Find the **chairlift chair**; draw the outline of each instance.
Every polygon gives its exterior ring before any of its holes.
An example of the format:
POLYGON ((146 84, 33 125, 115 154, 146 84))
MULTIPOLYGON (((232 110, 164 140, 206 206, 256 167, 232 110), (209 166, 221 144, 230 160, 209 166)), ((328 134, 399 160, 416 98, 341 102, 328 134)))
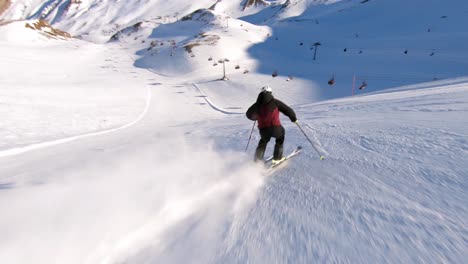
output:
POLYGON ((334 75, 332 77, 328 82, 328 83, 330 86, 334 85, 335 82, 334 75))
POLYGON ((359 88, 361 90, 365 89, 367 86, 367 85, 366 81, 363 81, 359 88))

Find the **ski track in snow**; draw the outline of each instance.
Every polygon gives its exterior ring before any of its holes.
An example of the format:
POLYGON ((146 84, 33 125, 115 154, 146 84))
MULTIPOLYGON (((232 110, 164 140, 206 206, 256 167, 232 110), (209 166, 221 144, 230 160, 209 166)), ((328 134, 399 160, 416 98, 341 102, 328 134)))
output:
POLYGON ((22 147, 4 150, 0 151, 0 157, 6 157, 21 154, 29 151, 36 150, 44 148, 73 141, 87 138, 92 137, 104 135, 110 133, 116 132, 130 127, 141 121, 148 111, 149 107, 150 107, 151 97, 152 96, 150 88, 148 88, 146 105, 145 105, 144 109, 140 115, 133 121, 127 124, 121 126, 117 128, 110 129, 92 133, 84 134, 82 135, 69 137, 56 140, 38 143, 22 147))
POLYGON ((204 94, 197 84, 194 83, 193 85, 196 89, 201 95, 206 102, 215 110, 224 114, 244 114, 244 112, 240 112, 228 111, 214 104, 207 95, 204 94))

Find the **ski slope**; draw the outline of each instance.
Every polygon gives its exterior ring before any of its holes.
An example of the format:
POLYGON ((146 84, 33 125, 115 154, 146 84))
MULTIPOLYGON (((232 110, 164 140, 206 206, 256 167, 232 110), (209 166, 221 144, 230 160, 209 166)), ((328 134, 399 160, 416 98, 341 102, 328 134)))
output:
MULTIPOLYGON (((16 21, 0 26, 0 247, 1 263, 382 263, 465 263, 468 256, 468 137, 468 79, 465 71, 467 51, 462 44, 468 37, 463 30, 463 3, 455 8, 440 1, 429 2, 424 18, 414 25, 409 17, 423 1, 414 2, 402 13, 400 22, 414 27, 395 26, 382 33, 379 26, 388 24, 399 9, 395 1, 292 1, 278 13, 282 3, 276 1, 241 12, 238 1, 217 3, 219 9, 205 10, 190 20, 178 21, 173 17, 213 3, 209 0, 186 6, 183 1, 139 1, 131 13, 127 2, 85 1, 73 11, 63 12, 67 1, 13 1, 4 16, 11 19, 35 19, 44 14, 57 26, 97 42, 105 42, 116 31, 126 28, 125 34, 116 41, 98 44, 76 39, 51 39, 24 26, 27 21, 16 21), (285 152, 302 145, 303 152, 270 175, 259 165, 251 162, 259 136, 255 128, 248 150, 244 152, 253 124, 244 115, 263 85, 271 85, 274 95, 296 110, 300 125, 325 157, 323 162, 296 125, 281 117, 286 130, 285 152), (374 78, 369 88, 351 97, 350 83, 344 84, 341 77, 350 79, 356 68, 374 78), (325 42, 318 55, 329 59, 312 62, 308 43, 303 47, 298 45, 304 34, 324 35, 325 42), (341 49, 343 39, 355 45, 349 49, 365 48, 365 55, 336 56, 332 48, 341 49), (374 14, 383 6, 390 10, 370 24, 358 19, 364 14, 374 14), (227 81, 222 81, 222 64, 212 65, 226 56, 227 81), (410 44, 410 56, 401 55, 400 43, 410 44), (332 73, 336 73, 337 84, 329 87, 326 82, 332 73), (362 31, 358 38, 345 30, 359 27, 362 31), (433 57, 426 55, 436 45, 442 52, 433 57), (148 50, 150 42, 165 43, 156 50, 148 50), (132 32, 132 26, 143 17, 140 31, 132 32), (317 16, 326 27, 312 27, 317 16), (157 5, 165 18, 151 20, 157 13, 157 5), (424 32, 428 23, 435 23, 430 34, 424 32), (178 46, 172 55, 170 43, 174 39, 178 46), (108 21, 115 21, 120 27, 110 29, 108 21), (420 72, 407 75, 402 73, 409 68, 420 72), (186 51, 184 45, 196 44, 191 52, 186 51), (444 80, 430 81, 437 72, 444 80), (95 26, 81 23, 95 19, 95 26), (276 69, 280 74, 273 79, 271 72, 276 69)), ((266 153, 274 151, 271 141, 266 153)))
MULTIPOLYGON (((145 71, 135 71, 135 76, 147 83, 141 89, 150 88, 152 94, 147 111, 139 122, 111 133, 80 138, 65 143, 4 156, 0 160, 0 209, 3 213, 0 222, 0 255, 6 263, 166 263, 236 263, 382 262, 462 263, 467 256, 467 221, 468 129, 465 118, 468 107, 468 81, 463 79, 397 89, 387 92, 317 103, 294 104, 301 125, 327 157, 322 162, 298 129, 283 118, 287 132, 286 151, 302 144, 305 151, 271 176, 265 178, 261 168, 249 162, 258 137, 255 133, 247 155, 243 153, 251 126, 239 109, 231 113, 216 111, 213 106, 226 110, 229 106, 206 95, 200 96, 202 89, 145 71)), ((27 105, 32 109, 47 110, 56 102, 49 97, 45 102, 27 105)), ((125 50, 115 48, 112 56, 126 57, 125 50)), ((109 50, 98 49, 89 56, 105 56, 109 50)), ((67 123, 56 117, 53 127, 66 127, 67 123)), ((245 105, 250 102, 239 99, 232 104, 245 105)), ((3 153, 16 145, 15 141, 4 147, 3 153)), ((128 101, 120 104, 122 113, 126 111, 128 101)), ((112 65, 124 68, 125 63, 113 61, 112 65)), ((33 125, 36 120, 26 118, 24 123, 33 125)), ((2 105, 3 109, 14 109, 15 105, 2 105)), ((140 110, 145 109, 145 100, 140 100, 140 110)), ((38 141, 49 138, 37 135, 38 141)), ((110 92, 110 99, 118 95, 110 92)), ((124 83, 130 86, 134 80, 124 83)))

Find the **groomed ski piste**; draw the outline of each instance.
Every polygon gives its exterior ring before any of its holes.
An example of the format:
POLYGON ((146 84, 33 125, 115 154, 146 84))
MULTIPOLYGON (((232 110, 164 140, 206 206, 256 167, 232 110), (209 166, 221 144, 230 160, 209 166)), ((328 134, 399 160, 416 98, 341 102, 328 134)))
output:
MULTIPOLYGON (((391 86, 395 81, 377 73, 383 69, 374 63, 387 57, 389 48, 378 49, 357 68, 377 76, 375 85, 351 95, 351 85, 327 86, 328 75, 317 79, 301 74, 290 80, 287 74, 273 78, 266 67, 284 59, 292 72, 314 64, 310 61, 295 64, 297 54, 290 52, 292 59, 260 53, 274 49, 264 37, 283 27, 259 26, 231 18, 230 28, 214 26, 208 29, 195 22, 177 22, 143 30, 136 43, 134 35, 102 45, 75 39, 50 40, 24 26, 23 20, 0 27, 0 257, 2 263, 390 263, 465 263, 468 257, 468 78, 458 72, 468 53, 462 49, 436 59, 437 64, 425 65, 427 57, 414 58, 426 72, 399 81, 410 85, 391 86), (245 110, 252 104, 263 85, 271 85, 274 96, 291 106, 296 112, 301 127, 317 148, 312 147, 298 127, 282 115, 282 122, 286 129, 285 154, 302 145, 302 153, 267 174, 263 166, 253 163, 252 158, 259 136, 256 128, 245 153, 253 123, 245 117, 245 110), (195 58, 181 50, 170 56, 168 47, 153 54, 144 52, 152 38, 161 39, 164 34, 186 38, 197 32, 199 26, 209 35, 221 35, 220 44, 194 47, 195 58), (222 53, 226 50, 243 50, 226 64, 228 80, 222 80, 222 64, 214 67, 207 57, 220 58, 234 55, 222 53), (446 76, 443 80, 420 82, 433 75, 432 69, 446 76), (236 30, 241 23, 250 30, 236 30), (243 70, 232 69, 237 62, 243 70)), ((333 62, 317 62, 321 67, 316 76, 323 76, 333 62)), ((323 7, 324 17, 338 6, 323 7)), ((468 39, 467 35, 451 34, 456 39, 468 39)), ((267 156, 273 152, 273 140, 267 148, 267 156)), ((253 15, 244 19, 254 22, 260 18, 253 15)), ((396 59, 388 65, 397 66, 401 61, 396 59)), ((391 72, 401 76, 399 67, 391 72)), ((343 61, 348 67, 355 63, 343 61)), ((345 7, 353 1, 343 1, 345 7)))

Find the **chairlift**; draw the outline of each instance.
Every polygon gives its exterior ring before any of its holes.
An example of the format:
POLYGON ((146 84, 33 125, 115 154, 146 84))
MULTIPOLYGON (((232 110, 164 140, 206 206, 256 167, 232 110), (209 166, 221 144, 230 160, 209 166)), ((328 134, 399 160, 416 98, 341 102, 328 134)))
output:
POLYGON ((332 77, 328 82, 329 85, 331 86, 335 84, 334 74, 332 77))
POLYGON ((366 81, 363 81, 359 88, 361 90, 365 89, 367 86, 367 85, 366 81))

